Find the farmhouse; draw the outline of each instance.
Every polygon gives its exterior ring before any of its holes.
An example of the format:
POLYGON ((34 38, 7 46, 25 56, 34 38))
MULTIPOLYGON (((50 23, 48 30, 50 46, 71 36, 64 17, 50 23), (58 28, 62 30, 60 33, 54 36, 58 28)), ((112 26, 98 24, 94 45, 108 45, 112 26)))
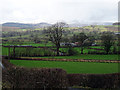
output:
POLYGON ((76 46, 76 44, 74 43, 60 43, 60 46, 76 46))

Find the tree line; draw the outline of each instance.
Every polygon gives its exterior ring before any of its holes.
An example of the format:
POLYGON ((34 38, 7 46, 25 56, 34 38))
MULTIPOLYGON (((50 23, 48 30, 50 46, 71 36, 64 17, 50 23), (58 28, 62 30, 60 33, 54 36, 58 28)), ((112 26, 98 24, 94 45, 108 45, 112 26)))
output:
MULTIPOLYGON (((62 40, 62 36, 64 31, 65 31, 65 27, 67 27, 67 24, 62 22, 59 22, 47 28, 47 32, 45 33, 47 33, 47 37, 49 37, 49 40, 56 46, 57 50, 57 54, 59 57, 59 52, 60 44, 62 40)), ((83 32, 78 33, 80 34, 75 34, 70 38, 72 41, 73 42, 78 42, 78 44, 81 48, 81 54, 83 54, 83 49, 88 46, 90 46, 93 42, 94 44, 95 39, 94 36, 90 35, 87 35, 83 32)), ((109 53, 110 49, 115 43, 115 34, 112 32, 106 31, 108 32, 105 32, 101 33, 99 38, 101 41, 101 43, 104 47, 104 49, 107 55, 109 53)), ((70 40, 68 39, 67 39, 68 41, 70 40)))

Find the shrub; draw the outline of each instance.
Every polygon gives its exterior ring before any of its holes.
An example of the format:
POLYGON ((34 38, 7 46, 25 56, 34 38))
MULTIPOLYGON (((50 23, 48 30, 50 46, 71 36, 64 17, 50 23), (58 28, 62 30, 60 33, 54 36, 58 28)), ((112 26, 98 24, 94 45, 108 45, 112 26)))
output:
POLYGON ((88 54, 97 54, 102 55, 107 54, 105 52, 95 51, 88 51, 88 54))
POLYGON ((72 47, 69 47, 68 51, 68 55, 71 55, 69 56, 74 55, 78 54, 77 50, 76 52, 72 47))
MULTIPOLYGON (((9 68, 6 66, 8 68, 4 69, 3 72, 3 83, 7 83, 6 82, 10 85, 11 88, 67 88, 68 84, 67 78, 67 74, 66 71, 62 70, 63 69, 53 68, 34 68, 30 69, 21 67, 13 67, 12 64, 11 65, 12 67, 10 67, 9 68)), ((9 63, 8 61, 7 64, 9 63)))
POLYGON ((70 74, 66 75, 68 76, 68 79, 70 86, 80 86, 84 87, 97 88, 120 88, 120 73, 116 73, 114 74, 70 74))
POLYGON ((33 68, 35 69, 18 68, 13 68, 15 69, 12 69, 8 72, 12 73, 10 75, 13 77, 12 84, 14 88, 65 88, 67 87, 67 83, 66 72, 61 69, 53 68, 55 69, 49 69, 45 68, 37 69, 33 68))

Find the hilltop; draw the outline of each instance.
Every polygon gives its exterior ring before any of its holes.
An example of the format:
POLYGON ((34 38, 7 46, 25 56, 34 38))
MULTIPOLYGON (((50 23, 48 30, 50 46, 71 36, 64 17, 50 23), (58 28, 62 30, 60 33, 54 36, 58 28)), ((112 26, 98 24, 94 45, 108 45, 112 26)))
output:
POLYGON ((30 24, 20 23, 10 22, 6 22, 8 23, 3 23, 2 26, 5 27, 15 27, 23 29, 32 28, 40 28, 48 26, 51 26, 51 24, 45 23, 44 22, 36 24, 30 24))

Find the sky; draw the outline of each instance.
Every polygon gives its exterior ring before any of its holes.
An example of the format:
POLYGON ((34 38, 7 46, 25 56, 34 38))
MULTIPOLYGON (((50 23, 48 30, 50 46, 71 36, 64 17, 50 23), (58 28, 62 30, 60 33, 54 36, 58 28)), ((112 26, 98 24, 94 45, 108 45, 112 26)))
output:
POLYGON ((63 21, 69 23, 77 23, 96 22, 114 22, 118 21, 118 4, 119 0, 0 0, 0 18, 0 23, 11 22, 29 23, 41 23, 39 22, 55 23, 61 21, 63 21))

